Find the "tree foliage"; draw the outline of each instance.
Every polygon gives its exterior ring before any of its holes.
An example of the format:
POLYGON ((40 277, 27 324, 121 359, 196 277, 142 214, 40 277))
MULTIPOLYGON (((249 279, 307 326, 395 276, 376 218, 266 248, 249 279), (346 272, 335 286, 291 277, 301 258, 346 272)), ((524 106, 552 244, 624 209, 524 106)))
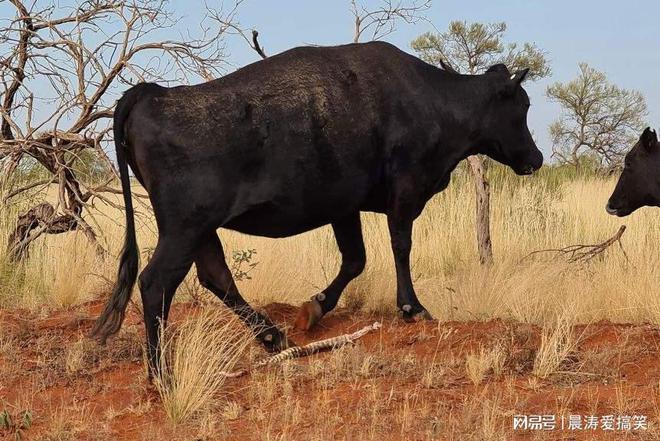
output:
POLYGON ((552 123, 549 130, 553 145, 553 155, 562 163, 578 165, 583 154, 596 154, 602 165, 615 166, 620 164, 626 152, 634 142, 645 124, 644 118, 647 114, 647 107, 643 95, 637 91, 623 89, 609 82, 605 74, 583 63, 579 67, 580 72, 577 78, 567 83, 556 83, 547 88, 546 94, 553 101, 558 103, 562 109, 561 117, 552 123))
POLYGON ((503 63, 513 72, 529 67, 530 71, 527 78, 533 80, 545 77, 550 74, 550 69, 546 54, 533 43, 504 43, 507 26, 504 22, 487 24, 479 23, 469 23, 462 21, 452 21, 447 31, 440 33, 424 33, 411 42, 411 46, 423 60, 435 65, 440 65, 440 59, 448 62, 458 71, 462 73, 475 74, 481 73, 494 64, 503 63))

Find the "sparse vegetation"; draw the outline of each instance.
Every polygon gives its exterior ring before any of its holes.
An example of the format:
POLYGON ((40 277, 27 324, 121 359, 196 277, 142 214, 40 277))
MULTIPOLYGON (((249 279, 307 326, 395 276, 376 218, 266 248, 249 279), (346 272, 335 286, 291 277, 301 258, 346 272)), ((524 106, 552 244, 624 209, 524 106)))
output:
POLYGON ((562 314, 557 318, 555 322, 547 326, 542 333, 540 346, 534 361, 533 374, 543 379, 551 375, 560 371, 562 365, 567 359, 570 353, 574 351, 578 342, 572 334, 572 326, 574 323, 566 314, 562 314))
POLYGON ((162 340, 160 374, 154 378, 154 383, 160 395, 166 414, 173 423, 178 424, 199 416, 200 412, 212 410, 226 378, 221 372, 231 372, 235 365, 243 356, 252 338, 248 330, 242 326, 238 317, 226 309, 211 308, 185 320, 172 332, 162 340))
POLYGON ((13 435, 13 438, 18 441, 24 439, 25 432, 32 426, 33 416, 30 410, 23 410, 15 411, 6 407, 0 412, 0 434, 4 434, 13 435))
MULTIPOLYGON (((140 295, 133 293, 122 329, 104 347, 86 337, 114 281, 124 233, 123 209, 112 161, 106 151, 112 140, 110 123, 117 94, 139 80, 181 84, 219 76, 229 67, 224 36, 241 36, 263 59, 267 56, 253 29, 251 40, 236 19, 243 0, 203 7, 204 20, 194 29, 188 16, 180 20, 175 5, 159 0, 94 0, 69 3, 0 2, 12 16, 1 22, 0 47, 7 49, 0 59, 0 262, 0 439, 15 441, 264 439, 269 440, 376 440, 389 439, 487 441, 515 439, 592 439, 660 439, 660 215, 646 208, 623 220, 605 214, 604 204, 617 179, 604 170, 616 168, 643 125, 648 110, 643 94, 610 84, 604 74, 582 63, 576 80, 547 87, 546 96, 564 111, 549 129, 557 164, 543 167, 532 178, 520 178, 499 163, 474 158, 460 163, 448 188, 431 200, 414 226, 411 266, 416 292, 437 322, 403 323, 395 308, 395 275, 386 217, 372 213, 361 214, 368 262, 365 272, 348 286, 337 308, 308 333, 292 330, 297 305, 324 289, 335 276, 341 260, 330 226, 289 238, 273 240, 220 230, 228 264, 247 301, 261 308, 300 345, 353 332, 377 320, 384 326, 353 343, 331 351, 250 370, 265 354, 241 321, 206 291, 192 270, 180 287, 161 344, 160 374, 148 385, 140 295), (551 414, 557 415, 644 415, 649 426, 645 431, 515 433, 511 425, 514 414, 551 414), (246 373, 238 379, 222 375, 239 369, 246 373), (180 21, 191 31, 175 36, 180 21)), ((514 72, 529 67, 531 81, 548 76, 557 57, 540 49, 545 43, 504 44, 505 25, 452 21, 446 32, 421 34, 411 48, 429 63, 475 75, 502 61, 514 72)), ((384 39, 398 27, 429 20, 431 0, 347 1, 353 42, 384 39)), ((138 239, 143 267, 154 253, 158 233, 145 190, 133 181, 138 239)))
POLYGON ((465 365, 466 374, 473 384, 478 385, 483 381, 485 376, 490 373, 497 377, 502 371, 506 359, 506 355, 501 346, 498 345, 490 349, 480 347, 478 351, 467 355, 465 365))
MULTIPOLYGON (((602 206, 615 181, 593 175, 576 175, 568 168, 549 169, 534 179, 520 179, 494 166, 491 179, 499 183, 494 185, 493 240, 502 250, 502 257, 490 268, 478 268, 475 247, 469 245, 473 230, 469 214, 473 203, 468 177, 459 170, 450 187, 431 201, 415 225, 412 269, 420 299, 437 319, 467 320, 497 318, 511 319, 542 325, 545 319, 563 309, 568 301, 575 305, 575 321, 582 322, 603 319, 635 323, 660 322, 660 303, 656 287, 660 285, 660 251, 652 245, 660 239, 660 219, 647 209, 626 220, 627 229, 622 241, 629 263, 615 245, 602 259, 596 259, 585 268, 576 268, 550 256, 519 263, 529 252, 581 243, 600 243, 611 236, 623 222, 606 214, 602 206), (589 296, 574 297, 574 292, 590 292, 589 296)), ((105 290, 115 275, 115 260, 99 260, 83 236, 53 235, 38 240, 42 243, 24 263, 4 265, 0 305, 33 309, 66 307, 89 300, 105 290)), ((257 304, 266 304, 274 301, 298 304, 327 285, 334 275, 340 260, 329 227, 288 239, 272 239, 249 237, 228 231, 220 231, 228 253, 241 249, 239 258, 251 250, 258 250, 250 262, 241 262, 239 272, 249 272, 250 279, 239 282, 247 300, 257 304), (257 255, 259 266, 253 267, 257 255)), ((364 273, 348 287, 343 299, 354 309, 393 313, 395 280, 385 220, 380 215, 363 214, 364 233, 367 250, 367 267, 364 273)), ((118 215, 109 207, 103 225, 114 253, 118 252, 124 227, 112 221, 118 215)), ((142 250, 154 246, 156 236, 152 217, 142 215, 138 242, 142 250)), ((184 301, 194 297, 216 300, 197 285, 195 274, 190 274, 186 283, 196 289, 183 290, 174 301, 184 301)), ((3 229, 0 241, 6 240, 8 229, 3 229)))
MULTIPOLYGON (((119 423, 127 418, 146 421, 141 439, 217 439, 249 427, 248 438, 325 440, 330 432, 338 439, 383 439, 393 434, 401 439, 509 440, 511 415, 535 409, 529 403, 543 402, 549 387, 564 398, 547 405, 559 414, 587 408, 590 413, 643 411, 657 421, 658 402, 639 400, 640 393, 650 397, 660 389, 660 381, 642 367, 658 354, 657 326, 660 322, 660 250, 652 245, 660 241, 660 219, 647 209, 626 220, 627 229, 621 240, 629 260, 616 247, 583 265, 574 265, 548 252, 523 260, 530 252, 581 243, 599 243, 611 236, 621 222, 605 214, 601 203, 614 185, 613 179, 575 167, 550 167, 531 179, 517 179, 497 165, 489 171, 494 190, 493 237, 502 253, 490 268, 479 266, 476 249, 470 246, 473 229, 469 214, 473 206, 471 183, 464 169, 458 170, 450 187, 432 200, 414 228, 413 273, 420 298, 440 322, 437 326, 404 325, 396 320, 394 292, 395 281, 384 219, 371 213, 363 216, 368 259, 366 272, 349 286, 341 303, 348 308, 328 316, 318 332, 327 337, 353 331, 376 320, 385 322, 380 334, 338 351, 259 370, 239 380, 217 375, 237 363, 250 364, 264 355, 237 319, 218 309, 217 300, 197 284, 195 274, 190 274, 175 300, 173 322, 165 341, 163 375, 156 383, 160 399, 146 393, 140 296, 134 294, 127 325, 104 349, 83 336, 95 315, 89 309, 114 277, 116 261, 98 259, 92 246, 80 235, 50 235, 39 239, 28 258, 19 263, 0 260, 0 303, 7 315, 0 314, 0 379, 0 395, 17 386, 28 396, 48 396, 48 400, 26 403, 9 393, 11 421, 17 422, 17 410, 32 409, 32 427, 25 434, 39 433, 43 440, 109 439, 128 430, 119 423), (629 376, 643 375, 655 378, 648 386, 631 386, 629 376), (83 391, 66 397, 42 394, 62 387, 83 391), (597 344, 601 333, 616 332, 605 344, 597 344), (636 325, 601 325, 599 320, 636 325), (359 325, 349 323, 372 313, 359 325), (104 399, 94 407, 83 404, 104 399)), ((327 284, 338 268, 338 251, 327 228, 288 239, 270 240, 221 231, 233 270, 248 301, 262 306, 275 302, 298 305, 327 284)), ((113 208, 108 208, 103 226, 116 254, 124 231, 113 208)), ((152 218, 144 212, 139 218, 139 243, 142 250, 152 249, 156 237, 152 218)), ((12 225, 3 206, 0 241, 6 240, 12 225)), ((279 323, 287 329, 295 315, 295 307, 279 323)))

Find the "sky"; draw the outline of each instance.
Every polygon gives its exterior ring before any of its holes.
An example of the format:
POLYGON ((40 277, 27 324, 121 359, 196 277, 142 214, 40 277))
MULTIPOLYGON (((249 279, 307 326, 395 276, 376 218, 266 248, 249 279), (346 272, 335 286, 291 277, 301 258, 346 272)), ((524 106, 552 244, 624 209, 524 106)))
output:
MULTIPOLYGON (((559 115, 560 107, 546 98, 545 90, 551 83, 569 81, 578 75, 578 63, 584 61, 607 75, 610 81, 623 88, 639 90, 646 96, 649 111, 648 124, 660 128, 660 3, 656 0, 629 0, 625 2, 609 0, 506 0, 433 0, 432 8, 426 13, 430 23, 400 24, 395 32, 384 39, 404 50, 413 53, 409 43, 422 32, 446 29, 451 20, 464 20, 470 22, 506 22, 508 26, 506 41, 534 42, 548 54, 553 74, 549 78, 525 85, 532 103, 528 119, 529 126, 544 153, 552 152, 547 127, 559 115)), ((353 21, 347 0, 312 1, 308 0, 246 0, 239 9, 238 19, 243 27, 258 29, 261 41, 268 56, 304 44, 332 45, 350 42, 353 34, 353 21)), ((259 60, 258 56, 241 38, 228 38, 227 45, 229 60, 235 68, 259 60)), ((180 10, 187 17, 182 23, 193 21, 193 15, 180 10)), ((377 0, 366 4, 378 4, 377 0)))
MULTIPOLYGON (((384 39, 411 53, 410 42, 422 32, 446 29, 451 20, 464 20, 470 22, 507 22, 506 42, 533 42, 547 53, 552 70, 551 77, 535 82, 525 82, 532 104, 528 119, 529 125, 547 159, 551 150, 548 125, 559 116, 560 107, 546 98, 545 90, 552 82, 568 82, 578 74, 578 64, 583 61, 606 74, 611 81, 621 87, 641 91, 646 98, 649 109, 648 124, 660 129, 660 2, 656 0, 599 1, 593 0, 433 0, 432 7, 426 14, 429 22, 410 24, 400 23, 396 31, 384 39)), ((348 0, 244 0, 239 8, 237 18, 244 29, 256 28, 260 33, 260 40, 269 55, 305 44, 333 45, 351 42, 353 34, 353 21, 348 0)), ((191 29, 198 29, 205 10, 203 0, 170 0, 170 7, 181 19, 165 38, 175 38, 191 29)), ((239 36, 229 36, 226 41, 229 66, 228 72, 259 60, 259 56, 239 36)), ((13 18, 14 10, 7 0, 0 0, 0 20, 13 18)), ((54 0, 58 6, 70 6, 74 0, 54 0)), ((210 7, 219 7, 223 0, 205 0, 210 7)), ((366 5, 377 5, 381 0, 362 0, 366 5)), ((228 7, 235 0, 224 0, 228 7)))

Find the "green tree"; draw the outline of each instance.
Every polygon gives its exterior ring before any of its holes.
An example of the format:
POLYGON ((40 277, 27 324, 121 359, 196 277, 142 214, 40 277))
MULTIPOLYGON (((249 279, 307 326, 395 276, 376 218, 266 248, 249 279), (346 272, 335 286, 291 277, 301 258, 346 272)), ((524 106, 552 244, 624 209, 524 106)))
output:
POLYGON ((609 82, 605 74, 582 62, 579 66, 580 73, 577 78, 567 83, 557 83, 547 88, 546 95, 561 106, 562 112, 560 118, 553 122, 549 129, 553 145, 553 155, 560 163, 578 166, 584 154, 597 155, 602 165, 610 167, 620 165, 625 153, 634 142, 645 124, 644 120, 647 114, 647 106, 643 95, 637 91, 622 89, 609 82))
MULTIPOLYGON (((479 23, 469 23, 462 21, 452 21, 447 31, 440 33, 424 33, 411 42, 411 46, 423 60, 438 66, 447 63, 458 72, 468 74, 480 74, 494 64, 503 63, 513 72, 526 68, 530 69, 527 79, 536 80, 550 75, 550 68, 545 53, 533 43, 504 42, 507 26, 505 22, 487 24, 479 23)), ((490 264, 494 260, 490 232, 490 194, 489 183, 486 178, 487 162, 479 156, 470 156, 468 160, 474 181, 476 195, 477 245, 481 264, 490 264)))
POLYGON ((526 68, 530 69, 527 80, 536 80, 550 75, 551 71, 545 53, 533 43, 507 43, 503 41, 507 28, 506 23, 468 23, 460 21, 453 21, 446 32, 440 33, 424 33, 411 42, 411 46, 425 62, 440 66, 440 60, 450 63, 459 73, 476 74, 482 73, 494 64, 503 63, 513 72, 526 68))

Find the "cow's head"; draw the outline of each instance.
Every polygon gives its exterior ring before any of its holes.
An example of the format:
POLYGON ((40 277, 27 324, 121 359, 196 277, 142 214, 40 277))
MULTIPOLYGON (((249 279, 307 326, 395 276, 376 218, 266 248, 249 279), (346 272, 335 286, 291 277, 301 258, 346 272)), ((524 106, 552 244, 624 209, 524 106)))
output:
POLYGON ((643 206, 660 206, 660 147, 656 132, 646 128, 639 140, 625 157, 624 169, 606 206, 607 212, 612 215, 626 216, 643 206))
POLYGON ((530 174, 539 169, 543 162, 543 156, 537 147, 527 125, 527 115, 530 104, 529 97, 521 85, 530 69, 525 69, 514 74, 510 73, 504 65, 499 64, 492 67, 486 72, 485 76, 488 80, 487 99, 479 123, 479 128, 474 147, 480 152, 510 167, 519 175, 525 175, 530 174))

